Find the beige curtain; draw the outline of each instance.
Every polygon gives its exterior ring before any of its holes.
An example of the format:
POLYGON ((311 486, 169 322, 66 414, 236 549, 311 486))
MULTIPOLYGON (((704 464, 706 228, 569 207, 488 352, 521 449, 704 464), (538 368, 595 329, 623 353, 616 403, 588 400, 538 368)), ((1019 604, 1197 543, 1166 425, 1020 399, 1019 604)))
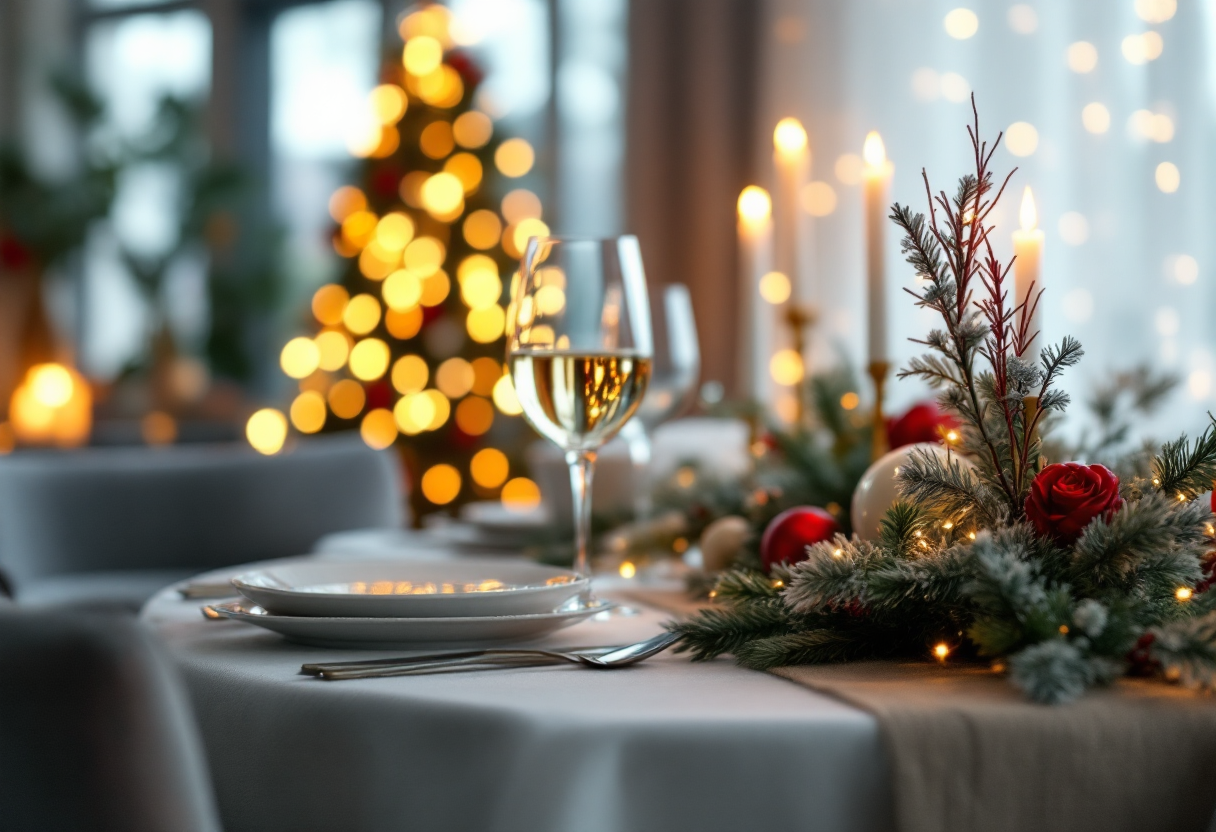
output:
POLYGON ((757 34, 763 4, 752 0, 630 0, 630 47, 626 156, 626 227, 640 238, 649 278, 655 283, 680 282, 690 287, 700 335, 703 379, 720 381, 729 393, 740 392, 740 359, 743 299, 736 254, 735 203, 739 191, 753 180, 755 88, 758 75, 757 34))

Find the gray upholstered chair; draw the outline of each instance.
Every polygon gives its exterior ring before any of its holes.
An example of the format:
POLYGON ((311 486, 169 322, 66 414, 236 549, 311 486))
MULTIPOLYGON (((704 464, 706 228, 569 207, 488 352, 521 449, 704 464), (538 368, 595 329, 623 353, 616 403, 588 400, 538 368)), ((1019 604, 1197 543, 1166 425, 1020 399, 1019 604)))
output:
POLYGON ((174 446, 170 448, 95 448, 69 452, 21 452, 0 458, 0 569, 7 573, 21 604, 116 604, 135 609, 158 588, 203 570, 246 562, 306 553, 317 539, 332 532, 369 527, 399 527, 403 521, 404 502, 398 461, 392 451, 374 452, 354 433, 304 439, 277 456, 265 457, 240 444, 174 446))
POLYGON ((220 824, 202 747, 185 693, 167 661, 133 617, 72 611, 34 611, 0 601, 0 751, 0 828, 9 832, 48 832, 52 830, 87 830, 97 832, 219 832, 220 824))

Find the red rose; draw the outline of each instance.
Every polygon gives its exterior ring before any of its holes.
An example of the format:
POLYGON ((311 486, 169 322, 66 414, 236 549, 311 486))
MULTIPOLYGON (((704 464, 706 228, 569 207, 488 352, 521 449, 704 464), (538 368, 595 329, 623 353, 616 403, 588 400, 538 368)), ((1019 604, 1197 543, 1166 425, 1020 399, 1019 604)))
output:
POLYGON ((958 422, 954 417, 942 412, 932 401, 915 405, 901 416, 888 420, 887 428, 889 445, 892 450, 912 444, 927 442, 940 442, 945 432, 958 427, 958 422))
POLYGON ((1035 478, 1025 502, 1025 513, 1039 534, 1066 545, 1075 541, 1090 522, 1098 516, 1108 517, 1122 506, 1123 501, 1119 494, 1119 481, 1113 472, 1100 464, 1088 465, 1070 462, 1048 465, 1035 478))

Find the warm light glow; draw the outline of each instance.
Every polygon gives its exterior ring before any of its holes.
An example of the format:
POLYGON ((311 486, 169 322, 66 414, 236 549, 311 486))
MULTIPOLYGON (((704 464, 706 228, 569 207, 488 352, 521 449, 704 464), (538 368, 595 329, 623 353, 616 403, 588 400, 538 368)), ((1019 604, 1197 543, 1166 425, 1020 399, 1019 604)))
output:
POLYGON ((387 448, 397 439, 398 431, 392 412, 384 408, 377 408, 367 413, 360 424, 360 434, 365 443, 373 449, 380 450, 387 448))
POLYGON ((771 216, 772 206, 770 196, 766 190, 757 186, 751 185, 743 189, 737 201, 737 210, 740 221, 748 225, 755 226, 767 222, 771 216))
POLYGON ((503 373, 501 364, 493 358, 481 357, 471 361, 475 376, 472 392, 480 396, 488 397, 492 395, 494 386, 503 373))
POLYGON ((631 579, 636 576, 637 570, 636 566, 630 561, 625 561, 620 564, 618 572, 621 577, 627 579, 631 579))
POLYGON ((255 450, 265 455, 272 455, 278 453, 283 446, 287 436, 288 426, 286 417, 278 410, 271 408, 264 408, 251 415, 246 423, 246 436, 249 443, 255 450))
POLYGON ((455 412, 455 421, 458 428, 468 436, 481 436, 491 428, 494 418, 493 406, 486 399, 479 396, 469 396, 461 401, 458 405, 455 412))
POLYGON ((784 273, 773 271, 762 276, 759 282, 759 292, 762 298, 769 303, 775 305, 784 303, 791 295, 791 283, 784 273))
POLYGON ((393 410, 395 422, 401 432, 409 436, 413 436, 425 430, 434 416, 434 406, 429 398, 418 393, 414 393, 403 397, 396 404, 393 410))
POLYGON ((471 149, 481 148, 492 138, 493 124, 490 118, 483 113, 474 110, 470 110, 456 118, 452 125, 452 129, 455 141, 463 147, 471 149))
POLYGON ((413 272, 406 270, 398 270, 389 275, 382 286, 382 294, 385 304, 392 309, 403 311, 417 306, 420 302, 422 294, 422 281, 413 272))
POLYGON ((541 495, 539 487, 529 478, 519 477, 510 480, 502 487, 501 498, 504 506, 509 510, 530 511, 536 508, 541 503, 541 495))
POLYGON ((1188 601, 1193 595, 1193 589, 1184 586, 1177 589, 1174 596, 1180 601, 1188 601))
POLYGON ((1019 218, 1020 228, 1024 231, 1029 231, 1035 229, 1037 225, 1037 211, 1030 186, 1026 186, 1024 192, 1019 211, 1019 218))
POLYGON ((800 354, 792 349, 783 349, 776 352, 770 360, 770 373, 774 381, 783 386, 792 386, 801 382, 804 376, 804 363, 800 354))
POLYGON ((465 193, 470 194, 478 188, 482 180, 483 174, 483 168, 481 162, 473 154, 461 152, 451 157, 444 163, 444 171, 456 176, 461 181, 465 193))
POLYGON ((314 340, 318 353, 318 365, 320 369, 331 372, 341 369, 346 364, 352 342, 350 338, 346 333, 336 330, 326 330, 318 334, 314 340))
POLYGON ((835 211, 837 204, 837 196, 835 190, 829 183, 821 181, 812 181, 803 186, 799 196, 801 206, 804 211, 814 217, 822 217, 830 215, 835 211))
POLYGON ((503 374, 495 384, 492 393, 492 398, 495 405, 504 415, 513 416, 521 414, 522 410, 509 375, 503 374))
POLYGON ((373 381, 383 376, 388 368, 390 357, 390 351, 387 345, 381 340, 377 338, 366 338, 356 343, 350 352, 349 364, 352 375, 363 381, 373 381))
POLYGON ((975 35, 978 30, 979 23, 977 15, 972 10, 965 8, 956 8, 946 15, 943 22, 944 27, 948 35, 954 39, 965 40, 975 35))
POLYGON ((406 214, 398 212, 392 212, 385 215, 378 223, 375 230, 375 241, 385 250, 391 252, 401 252, 414 236, 414 223, 406 214))
POLYGON ((423 35, 411 37, 406 43, 403 52, 403 64, 407 72, 415 76, 425 76, 439 68, 443 55, 443 45, 433 37, 423 35))
POLYGON ((361 335, 369 333, 378 325, 381 315, 381 307, 379 301, 373 296, 369 294, 359 294, 352 298, 347 305, 343 315, 343 323, 352 334, 361 335))
POLYGON ((466 322, 466 328, 470 337, 477 343, 491 343, 502 336, 506 321, 505 312, 501 306, 495 304, 486 307, 470 310, 466 322))
POLYGON ((324 426, 327 414, 325 398, 318 392, 314 390, 309 390, 301 393, 293 400, 289 413, 292 425, 302 433, 311 434, 319 432, 324 426))
POLYGON ((92 395, 90 387, 83 377, 73 369, 57 364, 39 364, 28 370, 21 384, 13 391, 9 406, 10 425, 16 440, 28 444, 53 444, 62 447, 72 447, 84 444, 88 439, 92 422, 92 395))
POLYGON ((390 251, 382 247, 374 238, 360 254, 358 262, 359 271, 370 280, 376 281, 383 280, 400 265, 401 257, 401 250, 390 251))
POLYGON ((416 306, 404 311, 389 309, 385 316, 385 327, 394 338, 401 340, 407 340, 417 335, 421 328, 423 321, 422 309, 416 306))
POLYGON ((1177 0, 1135 0, 1135 10, 1137 15, 1146 22, 1154 24, 1162 23, 1171 19, 1175 15, 1177 8, 1177 0))
POLYGON ((432 415, 425 426, 426 430, 436 430, 446 423, 451 414, 451 401, 437 389, 429 389, 417 394, 418 398, 424 397, 430 401, 432 415))
POLYGON ((318 369, 320 361, 320 352, 315 342, 307 337, 296 337, 287 342, 280 353, 280 362, 283 372, 291 378, 300 379, 307 377, 318 369))
POLYGON ((406 395, 418 392, 425 388, 429 377, 429 369, 424 359, 417 355, 405 355, 394 363, 391 376, 392 386, 401 394, 406 395))
POLYGON ((1092 102, 1084 107, 1082 111, 1082 122, 1086 130, 1095 135, 1105 133, 1109 129, 1111 118, 1108 108, 1100 102, 1092 102))
POLYGON ((438 108, 449 108, 458 104, 463 97, 464 89, 462 78, 454 68, 445 64, 428 74, 419 78, 407 77, 407 89, 420 97, 426 103, 438 108))
POLYGON ((502 292, 502 283, 496 271, 477 269, 467 271, 461 282, 461 293, 462 299, 470 309, 480 309, 496 304, 501 296, 502 292))
POLYGON ((371 240, 378 222, 377 216, 372 212, 365 210, 357 210, 348 215, 342 222, 342 237, 354 247, 361 248, 371 240))
POLYGON ((439 120, 431 123, 421 131, 419 145, 424 154, 433 159, 442 159, 448 156, 454 148, 455 142, 452 126, 447 121, 439 120))
POLYGON ((564 290, 554 285, 546 285, 538 289, 533 297, 537 314, 541 316, 551 316, 559 314, 565 309, 566 299, 564 290))
POLYGON ((509 475, 509 462, 507 457, 502 451, 492 448, 485 448, 474 455, 470 463, 470 471, 473 481, 479 486, 489 489, 497 488, 505 482, 509 475))
POLYGON ((177 422, 170 414, 158 410, 154 410, 145 415, 141 420, 141 435, 145 443, 154 447, 170 445, 176 440, 178 432, 177 422))
POLYGON ((502 215, 508 223, 516 224, 530 218, 540 219, 543 215, 543 206, 538 196, 529 190, 520 188, 511 191, 502 199, 501 206, 502 215))
POLYGON ((382 126, 380 129, 379 140, 376 146, 369 155, 373 158, 386 158, 394 153, 400 145, 400 135, 396 127, 388 126, 382 126))
POLYGON ((503 175, 512 178, 518 178, 527 174, 531 169, 535 160, 535 154, 531 145, 525 140, 521 138, 513 138, 505 141, 496 149, 494 157, 496 166, 503 175))
POLYGON ((349 379, 343 379, 336 383, 328 392, 327 400, 331 411, 341 419, 354 419, 362 410, 366 401, 366 395, 361 384, 349 379))
POLYGON ((446 248, 441 242, 433 237, 423 236, 417 238, 407 245, 403 257, 403 266, 421 277, 425 278, 435 273, 442 265, 446 256, 446 248))
POLYGON ((453 22, 451 11, 440 4, 430 4, 410 13, 401 20, 398 25, 398 32, 402 39, 407 41, 415 37, 424 35, 434 38, 446 47, 451 39, 449 30, 453 22))
POLYGON ((463 204, 464 190, 461 180, 453 174, 445 172, 440 172, 431 176, 423 186, 421 195, 423 204, 427 211, 437 218, 449 217, 452 213, 457 211, 463 204))
POLYGON ((466 242, 474 249, 483 250, 491 249, 499 243, 502 233, 502 222, 494 212, 484 209, 479 209, 469 214, 463 225, 463 235, 466 242))
POLYGON ((1123 39, 1121 46, 1122 54, 1128 62, 1134 65, 1140 65, 1158 58, 1162 54, 1164 43, 1160 34, 1151 30, 1141 34, 1128 36, 1123 39))
POLYGON ((366 197, 360 189, 352 186, 344 186, 337 189, 330 198, 329 207, 330 214, 335 222, 341 223, 353 213, 366 209, 367 205, 366 197))
POLYGON ((944 661, 951 651, 948 645, 944 643, 939 643, 934 646, 933 651, 934 656, 940 661, 944 661))
POLYGON ((1162 162, 1156 167, 1155 176, 1155 181, 1159 190, 1165 193, 1173 193, 1177 191, 1180 186, 1180 172, 1176 165, 1170 162, 1162 162))
POLYGON ((407 95, 402 88, 394 84, 383 84, 373 89, 369 96, 369 100, 375 117, 383 124, 388 125, 396 124, 405 114, 408 104, 407 95))
POLYGON ((35 401, 44 407, 52 409, 59 408, 68 403, 72 397, 74 390, 74 381, 68 369, 59 364, 50 363, 33 366, 28 374, 26 383, 35 401))
POLYGON ((450 279, 444 270, 438 270, 424 279, 422 285, 421 305, 428 307, 438 306, 445 300, 450 292, 450 279))
POLYGON ((869 168, 882 169, 886 163, 886 155, 884 143, 878 131, 870 131, 864 140, 862 157, 869 168))
POLYGON ((523 220, 514 227, 513 240, 516 249, 521 253, 525 251, 528 241, 533 237, 544 237, 550 234, 550 227, 540 219, 530 218, 523 220))
POLYGON ((845 393, 841 396, 840 403, 843 410, 850 411, 855 410, 860 404, 860 396, 855 392, 850 391, 845 393))
POLYGON ((435 382, 437 389, 450 399, 457 399, 467 394, 471 391, 475 377, 471 364, 463 358, 453 357, 443 362, 436 371, 435 382))
POLYGON ((421 480, 421 488, 424 496, 427 500, 436 505, 445 505, 456 499, 461 489, 461 476, 458 470, 449 464, 438 464, 426 471, 421 480))
POLYGON ((1091 43, 1084 41, 1079 41, 1070 45, 1066 51, 1066 60, 1069 67, 1072 71, 1082 74, 1090 73, 1096 66, 1098 62, 1098 53, 1096 47, 1091 43))
POLYGON ((333 326, 341 323, 344 311, 349 298, 347 290, 338 284, 328 284, 321 287, 314 293, 311 303, 311 308, 314 316, 319 323, 328 326, 333 326))
POLYGON ((808 144, 807 133, 798 119, 791 117, 780 119, 774 130, 773 139, 775 149, 781 154, 792 154, 804 150, 808 144))
POLYGON ((1037 148, 1039 140, 1037 129, 1028 122, 1015 122, 1008 127, 1005 133, 1006 146, 1010 153, 1019 157, 1026 157, 1032 155, 1037 148))

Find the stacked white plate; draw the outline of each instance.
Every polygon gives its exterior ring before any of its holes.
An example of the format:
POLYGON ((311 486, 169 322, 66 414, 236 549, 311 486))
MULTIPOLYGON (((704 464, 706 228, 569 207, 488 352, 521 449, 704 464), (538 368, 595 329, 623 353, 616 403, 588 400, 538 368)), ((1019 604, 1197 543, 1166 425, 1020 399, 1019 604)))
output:
POLYGON ((293 560, 270 565, 236 576, 231 582, 244 598, 234 602, 211 605, 211 614, 250 623, 279 633, 294 641, 325 646, 372 648, 407 648, 438 644, 487 644, 534 639, 603 611, 609 606, 590 597, 588 580, 570 571, 522 561, 464 558, 450 561, 373 559, 332 561, 293 560))

